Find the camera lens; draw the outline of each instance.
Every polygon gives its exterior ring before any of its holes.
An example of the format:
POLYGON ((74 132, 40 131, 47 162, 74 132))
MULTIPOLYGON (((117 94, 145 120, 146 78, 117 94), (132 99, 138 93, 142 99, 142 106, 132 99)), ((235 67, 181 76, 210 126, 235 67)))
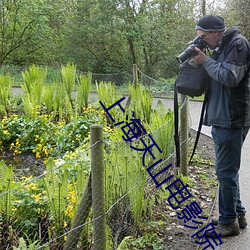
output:
POLYGON ((193 44, 192 43, 189 47, 184 50, 181 54, 177 56, 177 60, 179 63, 183 63, 185 61, 189 58, 194 56, 198 54, 195 50, 194 48, 197 46, 193 44))

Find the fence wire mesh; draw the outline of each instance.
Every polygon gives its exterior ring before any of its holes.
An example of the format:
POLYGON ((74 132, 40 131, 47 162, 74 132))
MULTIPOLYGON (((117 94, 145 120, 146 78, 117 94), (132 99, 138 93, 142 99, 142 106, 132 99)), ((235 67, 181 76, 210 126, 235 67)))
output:
MULTIPOLYGON (((160 124, 156 124, 141 137, 131 141, 122 140, 122 135, 118 136, 111 133, 110 138, 104 138, 104 151, 105 173, 104 177, 105 195, 105 214, 94 219, 92 205, 94 198, 98 204, 99 197, 92 197, 93 189, 101 184, 91 182, 91 163, 90 158, 91 150, 95 145, 76 150, 73 154, 58 160, 48 159, 44 164, 39 162, 39 171, 32 175, 22 176, 16 176, 17 169, 12 169, 11 165, 6 164, 7 161, 1 161, 0 165, 0 245, 1 249, 50 249, 54 250, 61 249, 93 249, 97 241, 103 241, 102 235, 94 241, 93 225, 105 216, 106 220, 106 249, 117 249, 130 237, 136 237, 145 233, 146 229, 139 226, 143 222, 149 221, 157 217, 157 208, 166 204, 166 192, 162 187, 156 188, 156 184, 162 183, 177 170, 169 167, 166 171, 166 166, 174 165, 175 158, 173 137, 174 131, 173 113, 169 112, 166 117, 166 121, 160 124), (159 147, 152 148, 150 152, 140 151, 143 146, 152 144, 152 137, 159 147), (161 159, 160 163, 149 171, 147 167, 152 166, 154 162, 161 159)), ((142 77, 142 82, 147 85, 152 85, 159 82, 140 72, 142 77)), ((188 100, 184 101, 180 109, 184 108, 188 100)), ((99 80, 104 80, 99 74, 99 80)), ((170 86, 165 89, 172 90, 170 86)))

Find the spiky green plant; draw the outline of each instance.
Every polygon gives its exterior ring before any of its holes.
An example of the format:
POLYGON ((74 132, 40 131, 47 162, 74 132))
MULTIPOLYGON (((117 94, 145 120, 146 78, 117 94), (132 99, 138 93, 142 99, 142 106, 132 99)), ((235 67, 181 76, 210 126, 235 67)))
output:
POLYGON ((66 174, 63 174, 56 170, 56 166, 53 160, 51 159, 50 158, 46 165, 46 169, 47 173, 45 178, 44 179, 44 183, 48 194, 50 210, 57 227, 57 230, 63 228, 63 223, 64 211, 66 210, 67 202, 67 196, 68 178, 66 174))
POLYGON ((59 83, 55 83, 55 90, 53 96, 53 104, 54 119, 58 121, 66 120, 68 122, 72 120, 74 114, 73 109, 73 107, 68 95, 67 95, 63 86, 59 83))
POLYGON ((174 130, 174 125, 173 112, 165 108, 161 101, 159 101, 156 107, 152 112, 151 117, 151 122, 147 127, 151 133, 152 130, 152 136, 159 147, 161 149, 162 153, 161 153, 156 149, 154 150, 154 154, 157 160, 162 158, 163 160, 170 156, 173 152, 174 148, 173 134, 174 130))
POLYGON ((10 95, 11 91, 12 84, 12 80, 9 73, 5 74, 7 75, 0 75, 0 114, 7 116, 8 108, 8 99, 10 95))
MULTIPOLYGON (((123 219, 131 213, 132 218, 135 225, 139 225, 144 216, 150 215, 150 209, 152 209, 152 199, 147 199, 146 189, 147 167, 151 166, 154 161, 150 154, 146 154, 144 161, 145 167, 142 161, 143 153, 136 150, 131 150, 130 145, 136 148, 140 149, 144 147, 139 140, 134 140, 127 143, 122 141, 122 136, 126 138, 120 129, 114 129, 114 131, 110 136, 110 148, 107 148, 106 163, 105 171, 106 169, 106 200, 108 208, 113 205, 119 198, 123 197, 121 202, 116 205, 111 212, 110 218, 119 217, 121 222, 120 228, 124 227, 123 219), (110 150, 113 154, 109 154, 110 150)), ((173 113, 164 109, 163 105, 159 103, 155 111, 151 111, 150 120, 150 124, 146 124, 146 128, 162 151, 162 154, 155 146, 152 150, 153 154, 157 160, 163 159, 164 161, 173 151, 172 132, 173 126, 173 113)), ((145 144, 151 145, 152 143, 147 135, 142 138, 145 144)), ((133 98, 141 96, 140 90, 136 90, 133 98)), ((162 191, 160 199, 165 198, 165 192, 162 191)), ((115 245, 117 237, 114 237, 115 245)))
POLYGON ((54 83, 53 85, 47 86, 46 87, 44 90, 44 92, 43 101, 46 108, 46 111, 48 114, 52 112, 53 110, 54 94, 56 85, 54 83))
POLYGON ((13 203, 13 195, 11 191, 10 191, 13 187, 14 183, 13 172, 12 166, 10 165, 7 167, 3 160, 1 161, 0 162, 0 212, 2 215, 3 213, 7 222, 8 222, 11 216, 11 214, 13 203))
POLYGON ((83 108, 88 106, 89 96, 91 88, 92 76, 92 75, 89 71, 87 75, 80 75, 78 79, 79 84, 77 88, 77 95, 76 100, 78 109, 78 113, 83 108))
MULTIPOLYGON (((126 217, 128 212, 131 213, 137 226, 142 218, 142 213, 145 207, 144 204, 144 193, 146 182, 147 173, 142 165, 140 152, 136 151, 132 151, 129 147, 125 142, 119 141, 121 142, 112 142, 110 146, 112 154, 107 154, 106 157, 105 178, 106 186, 106 204, 108 208, 117 200, 125 195, 126 196, 122 201, 122 205, 117 205, 113 212, 115 216, 119 216, 126 217)), ((111 137, 111 139, 117 138, 117 135, 121 135, 121 133, 115 135, 116 131, 111 137)))
POLYGON ((42 68, 35 65, 32 65, 29 69, 22 72, 24 82, 20 84, 24 92, 23 103, 24 101, 24 109, 26 114, 32 117, 34 117, 39 110, 41 105, 43 95, 43 91, 46 80, 47 72, 47 68, 42 68))
POLYGON ((64 88, 71 102, 72 102, 72 93, 75 85, 76 77, 76 65, 75 65, 71 63, 67 63, 66 66, 61 66, 61 71, 62 85, 64 88))
POLYGON ((145 123, 149 124, 150 123, 152 107, 152 101, 153 99, 150 90, 144 88, 141 84, 136 84, 138 85, 129 85, 129 90, 131 98, 131 108, 135 113, 136 118, 139 119, 145 123))
MULTIPOLYGON (((110 107, 112 105, 116 102, 121 99, 121 96, 116 93, 116 91, 115 84, 114 84, 111 82, 103 82, 97 83, 96 81, 96 87, 99 101, 101 101, 106 108, 110 107)), ((109 112, 112 117, 115 121, 116 122, 124 120, 125 115, 123 113, 121 109, 120 109, 118 106, 118 105, 113 108, 110 109, 109 112)), ((108 116, 109 115, 106 115, 108 124, 112 127, 113 127, 114 123, 108 116)))

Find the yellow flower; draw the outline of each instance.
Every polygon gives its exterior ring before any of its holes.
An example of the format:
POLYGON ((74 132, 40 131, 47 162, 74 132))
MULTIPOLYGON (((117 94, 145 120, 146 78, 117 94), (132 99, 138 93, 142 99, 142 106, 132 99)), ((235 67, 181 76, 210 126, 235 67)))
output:
POLYGON ((26 186, 26 189, 29 191, 33 191, 37 190, 37 185, 33 183, 30 183, 30 184, 26 186))
POLYGON ((64 211, 65 215, 70 216, 68 217, 72 218, 74 217, 73 206, 72 205, 68 205, 66 209, 66 211, 64 211))
POLYGON ((46 157, 48 157, 48 155, 49 155, 46 147, 43 147, 43 150, 42 150, 46 157))
POLYGON ((13 212, 17 211, 17 208, 13 207, 12 209, 12 213, 13 212))
POLYGON ((9 135, 10 134, 8 130, 4 130, 3 133, 5 135, 9 135))
POLYGON ((41 156, 39 152, 36 152, 36 158, 41 158, 41 156))
POLYGON ((74 195, 72 195, 71 199, 72 203, 76 203, 76 196, 74 195))
POLYGON ((21 154, 23 152, 21 151, 20 151, 16 149, 16 151, 15 149, 13 154, 16 155, 21 154))
POLYGON ((38 194, 34 195, 31 196, 37 201, 40 201, 41 199, 41 193, 38 194))

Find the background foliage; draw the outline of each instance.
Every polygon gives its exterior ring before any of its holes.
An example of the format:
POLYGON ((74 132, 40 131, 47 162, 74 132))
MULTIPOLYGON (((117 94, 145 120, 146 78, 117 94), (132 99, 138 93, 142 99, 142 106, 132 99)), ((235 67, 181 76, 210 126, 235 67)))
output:
POLYGON ((230 0, 219 1, 209 0, 190 0, 186 1, 176 0, 35 0, 31 1, 25 0, 17 0, 13 1, 1 1, 0 6, 0 45, 0 65, 15 64, 21 66, 34 64, 59 65, 69 62, 75 63, 81 71, 103 73, 118 72, 130 69, 132 64, 137 64, 143 72, 155 78, 163 77, 168 78, 175 76, 178 70, 178 64, 175 59, 176 55, 180 53, 195 36, 194 26, 198 18, 205 14, 219 14, 224 17, 227 26, 239 25, 245 35, 249 38, 250 34, 249 27, 249 2, 245 0, 234 1, 230 0))

